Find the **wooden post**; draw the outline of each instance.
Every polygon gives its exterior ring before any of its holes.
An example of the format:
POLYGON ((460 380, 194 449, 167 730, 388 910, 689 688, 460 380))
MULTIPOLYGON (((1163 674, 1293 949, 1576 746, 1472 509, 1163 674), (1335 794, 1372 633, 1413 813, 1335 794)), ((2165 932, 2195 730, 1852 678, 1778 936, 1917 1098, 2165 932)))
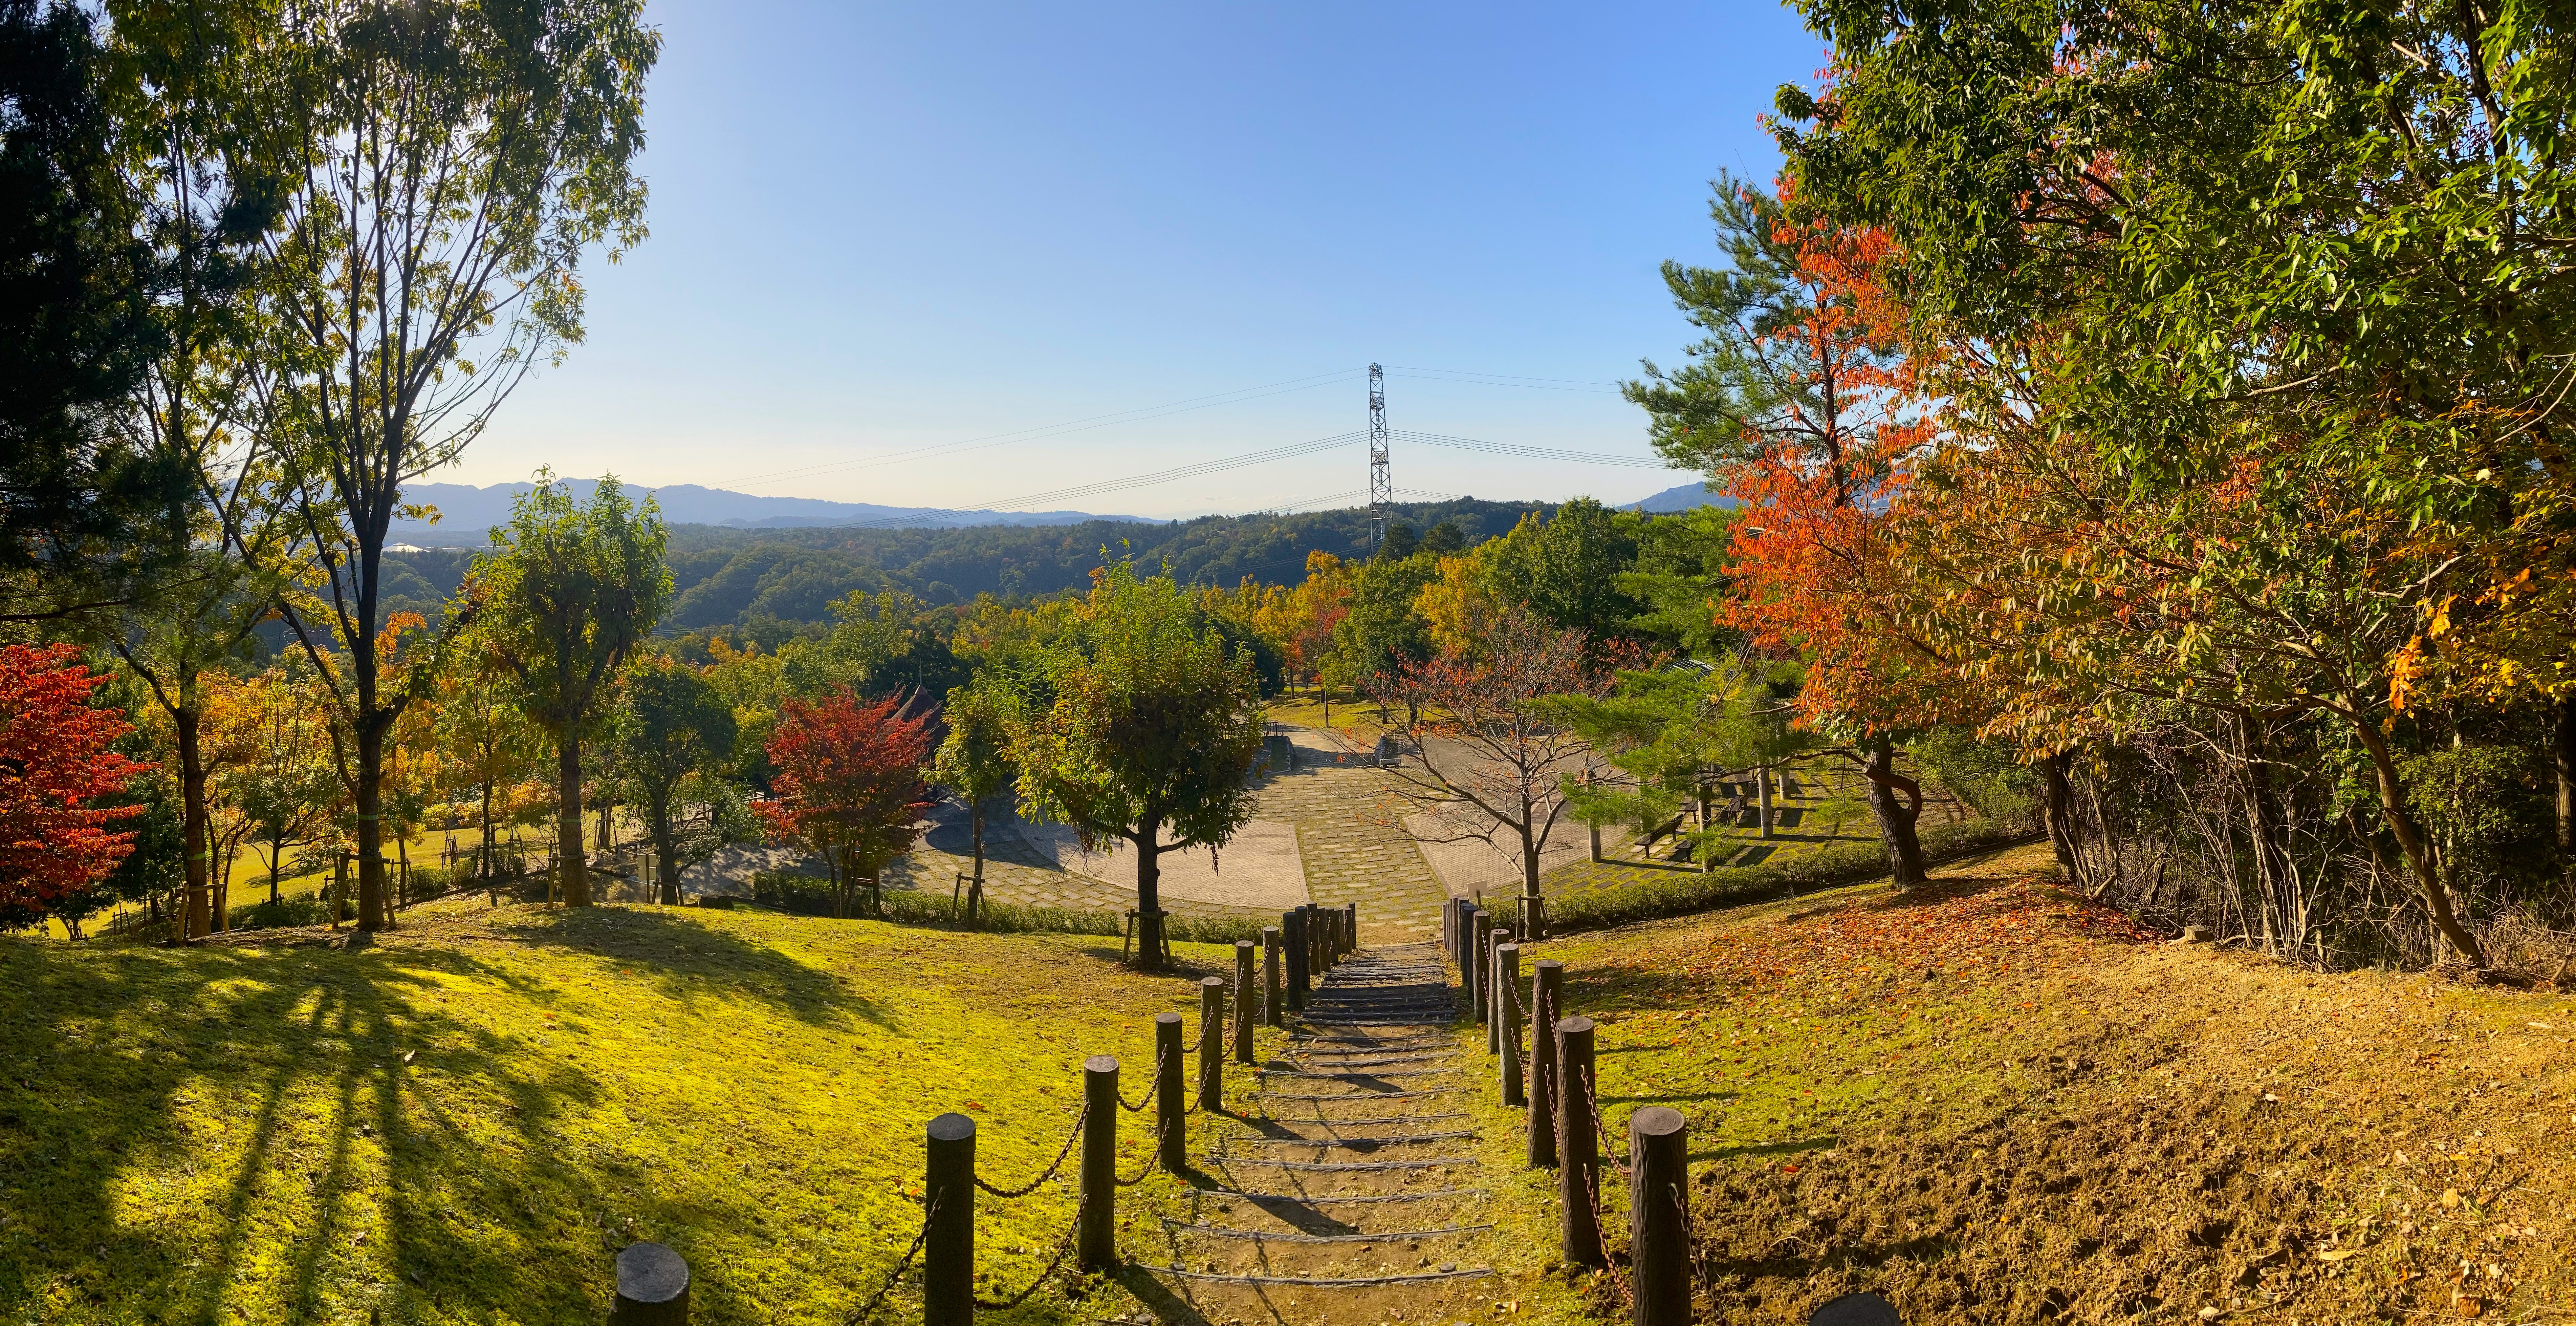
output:
POLYGON ((1688 1326, 1691 1321, 1691 1277, 1687 1201, 1687 1124, 1681 1113, 1668 1107, 1650 1106, 1635 1110, 1628 1119, 1631 1155, 1631 1252, 1635 1326, 1688 1326))
POLYGON ((1530 1107, 1527 1136, 1527 1165, 1531 1168, 1552 1167, 1557 1164, 1554 1117, 1556 1092, 1556 1042, 1551 1030, 1560 1019, 1562 962, 1544 958, 1534 961, 1531 1015, 1531 1060, 1527 1090, 1530 1107))
POLYGON ((1509 926, 1496 925, 1487 939, 1483 965, 1485 976, 1484 1007, 1488 1054, 1501 1053, 1501 1003, 1510 993, 1500 981, 1498 949, 1512 942, 1513 932, 1509 926))
POLYGON ((1522 1022, 1519 1005, 1519 945, 1506 943, 1497 948, 1497 978, 1499 1019, 1502 1048, 1501 1101, 1505 1106, 1524 1106, 1527 1102, 1524 1088, 1521 1053, 1522 1022))
POLYGON ((686 1326, 689 1319, 690 1272, 683 1258, 669 1247, 652 1241, 628 1245, 615 1259, 616 1289, 609 1316, 611 1326, 686 1326))
POLYGON ((1114 1206, 1119 1063, 1115 1057, 1102 1055, 1089 1057, 1084 1064, 1085 1110, 1079 1180, 1081 1199, 1077 1233, 1077 1256, 1082 1270, 1103 1272, 1116 1264, 1114 1206))
POLYGON ((974 1162, 976 1126, 970 1117, 953 1112, 939 1115, 928 1123, 923 1260, 923 1306, 925 1326, 971 1326, 974 1319, 974 1162))
POLYGON ((1188 1157, 1184 1073, 1183 1018, 1174 1011, 1155 1015, 1155 1085, 1158 1158, 1167 1170, 1177 1171, 1186 1168, 1188 1157))
POLYGON ((1355 954, 1359 948, 1357 926, 1356 903, 1345 904, 1343 930, 1345 955, 1355 954))
POLYGON ((1486 1019, 1490 995, 1490 985, 1482 965, 1490 947, 1490 937, 1494 922, 1493 916, 1479 907, 1473 914, 1469 935, 1470 943, 1468 969, 1472 973, 1467 982, 1470 1001, 1475 1010, 1475 1021, 1481 1025, 1486 1019))
POLYGON ((1280 927, 1265 927, 1262 932, 1263 937, 1265 978, 1263 1009, 1265 1022, 1271 1027, 1281 1027, 1284 1023, 1282 1000, 1282 932, 1280 927))
POLYGON ((1287 966, 1286 977, 1286 1006, 1292 1010, 1304 1009, 1307 1001, 1309 951, 1306 936, 1306 909, 1302 907, 1283 913, 1283 926, 1287 966))
POLYGON ((1250 940, 1240 940, 1235 945, 1235 971, 1233 993, 1233 1057, 1236 1063, 1248 1065, 1254 1062, 1254 1015, 1255 945, 1250 940))
POLYGON ((1458 910, 1458 899, 1448 897, 1444 902, 1441 926, 1441 937, 1445 956, 1454 966, 1457 956, 1456 929, 1458 910))
POLYGON ((1594 1205, 1598 1179, 1597 1141, 1591 1114, 1594 1024, 1587 1018, 1574 1015, 1556 1023, 1557 1057, 1556 1142, 1560 1160, 1559 1192, 1562 1221, 1561 1255, 1571 1266, 1598 1267, 1608 1264, 1594 1205))
POLYGON ((1199 1040, 1198 1045, 1198 1095, 1200 1108, 1211 1113, 1221 1112, 1223 1104, 1222 1069, 1225 1057, 1224 1007, 1226 996, 1226 982, 1221 978, 1211 976, 1202 979, 1199 1040))

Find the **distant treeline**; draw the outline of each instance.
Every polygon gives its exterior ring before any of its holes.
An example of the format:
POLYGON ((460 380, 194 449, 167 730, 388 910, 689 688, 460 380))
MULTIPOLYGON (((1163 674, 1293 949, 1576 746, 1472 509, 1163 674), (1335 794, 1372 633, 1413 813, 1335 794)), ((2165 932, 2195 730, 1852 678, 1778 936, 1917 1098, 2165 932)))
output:
MULTIPOLYGON (((1141 568, 1166 566, 1183 585, 1296 584, 1310 550, 1355 560, 1368 554, 1368 510, 1350 508, 1288 515, 1212 516, 1159 524, 1107 520, 1045 527, 736 529, 703 525, 672 525, 668 547, 677 596, 660 629, 671 636, 723 629, 771 644, 830 622, 829 603, 855 590, 909 592, 933 604, 970 602, 978 596, 1037 597, 1085 587, 1104 557, 1132 556, 1141 568)), ((388 611, 416 611, 436 621, 474 555, 457 549, 385 554, 388 611)), ((1455 524, 1470 544, 1505 533, 1526 514, 1552 515, 1554 503, 1466 500, 1396 504, 1395 517, 1420 532, 1444 521, 1455 524)))

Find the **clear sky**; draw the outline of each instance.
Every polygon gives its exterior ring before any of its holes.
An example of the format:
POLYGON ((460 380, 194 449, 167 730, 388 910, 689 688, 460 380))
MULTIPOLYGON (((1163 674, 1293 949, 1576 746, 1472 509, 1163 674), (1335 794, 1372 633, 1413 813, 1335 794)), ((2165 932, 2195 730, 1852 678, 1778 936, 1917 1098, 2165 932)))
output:
MULTIPOLYGON (((1609 5, 825 3, 783 0, 653 0, 665 47, 647 103, 651 238, 619 264, 589 267, 588 341, 521 389, 460 465, 431 478, 481 484, 523 479, 534 469, 849 501, 1074 509, 1158 516, 1267 508, 1365 488, 1362 446, 1108 493, 1032 503, 1010 500, 1364 429, 1364 365, 1386 364, 1391 428, 1590 453, 1648 456, 1640 414, 1612 389, 1645 355, 1669 361, 1689 338, 1655 271, 1661 259, 1711 260, 1706 181, 1720 169, 1769 180, 1778 158, 1757 120, 1779 82, 1811 79, 1822 49, 1788 11, 1756 1, 1609 5), (1187 400, 1196 407, 1145 418, 1098 418, 1187 400)), ((1631 501, 1689 476, 1431 448, 1397 438, 1392 478, 1407 493, 1631 501)))

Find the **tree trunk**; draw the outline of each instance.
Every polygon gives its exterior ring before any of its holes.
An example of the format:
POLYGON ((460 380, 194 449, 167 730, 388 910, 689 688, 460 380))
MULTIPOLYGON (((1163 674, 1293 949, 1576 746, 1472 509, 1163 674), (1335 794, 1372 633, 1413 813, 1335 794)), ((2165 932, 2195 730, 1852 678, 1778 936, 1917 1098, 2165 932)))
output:
POLYGON ((2404 804, 2402 786, 2384 736, 2357 703, 2349 711, 2357 733, 2371 759, 2383 813, 2417 882, 2435 927, 2464 956, 2482 970, 2488 963, 2481 945, 2457 917, 2438 868, 2404 804))
POLYGON ((971 802, 970 811, 973 869, 973 878, 979 882, 983 879, 985 858, 984 841, 985 805, 982 799, 971 802))
POLYGON ((663 905, 676 906, 681 902, 678 856, 675 831, 672 826, 670 800, 668 788, 648 791, 649 799, 645 806, 660 876, 659 899, 663 905))
POLYGON ((2259 717, 2249 715, 2238 718, 2241 754, 2245 762, 2248 791, 2248 830, 2255 856, 2267 951, 2277 955, 2295 954, 2306 944, 2304 914, 2281 842, 2280 816, 2275 801, 2268 765, 2267 735, 2259 717))
POLYGON ((559 742, 557 841, 562 897, 566 906, 587 907, 592 901, 585 868, 583 835, 584 819, 581 804, 580 748, 577 739, 567 731, 559 742))
POLYGON ((1160 970, 1164 964, 1161 916, 1159 906, 1159 823, 1153 823, 1131 839, 1137 850, 1136 888, 1138 900, 1138 967, 1143 970, 1160 970))
POLYGON ((2555 775, 2556 842, 2562 871, 2576 869, 2576 693, 2557 700, 2552 747, 2552 759, 2555 775))
POLYGON ((2071 887, 2085 888, 2085 881, 2078 850, 2072 814, 2072 790, 2067 771, 2071 756, 2068 751, 2052 751, 2039 761, 2044 783, 2044 813, 2045 825, 2061 875, 2071 887))
POLYGON ((355 827, 358 880, 358 928, 366 933, 382 929, 386 919, 385 863, 382 854, 382 798, 383 746, 391 715, 377 716, 374 700, 372 645, 354 651, 357 657, 370 662, 358 669, 361 685, 355 827))
POLYGON ((1755 770, 1759 800, 1760 838, 1768 840, 1776 837, 1773 780, 1773 773, 1768 767, 1755 770))
POLYGON ((1893 745, 1886 738, 1877 738, 1867 746, 1864 770, 1868 783, 1870 804, 1888 852, 1894 884, 1901 889, 1922 886, 1928 878, 1916 829, 1921 809, 1920 784, 1892 771, 1893 745), (1901 790, 1908 794, 1902 803, 1896 793, 1901 790))
POLYGON ((482 784, 480 800, 480 841, 477 850, 478 855, 476 876, 478 880, 487 882, 493 877, 492 864, 495 851, 495 838, 492 817, 492 785, 488 779, 482 784))
POLYGON ((186 917, 183 939, 205 933, 210 879, 210 835, 206 799, 207 775, 203 763, 200 733, 200 716, 192 704, 175 709, 173 715, 179 759, 184 830, 186 917))
POLYGON ((270 903, 278 903, 280 899, 282 844, 282 835, 273 835, 271 842, 271 861, 269 873, 270 903))

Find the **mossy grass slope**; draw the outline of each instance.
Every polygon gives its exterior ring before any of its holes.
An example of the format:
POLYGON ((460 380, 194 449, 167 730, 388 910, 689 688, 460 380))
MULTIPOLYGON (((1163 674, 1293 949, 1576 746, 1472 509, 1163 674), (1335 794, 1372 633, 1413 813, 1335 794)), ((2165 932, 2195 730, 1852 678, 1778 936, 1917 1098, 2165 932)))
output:
MULTIPOLYGON (((979 1170, 1000 1185, 1019 1185, 1053 1158, 1077 1116, 1084 1056, 1121 1055, 1131 1098, 1146 1085, 1153 1013, 1195 1007, 1195 976, 1231 971, 1228 951, 1182 945, 1183 971, 1148 977, 1121 968, 1114 938, 980 935, 739 911, 614 906, 577 911, 469 901, 430 905, 369 945, 314 931, 266 931, 190 951, 0 939, 0 1272, 0 1322, 575 1322, 604 1318, 616 1250, 643 1238, 677 1247, 695 1268, 698 1322, 840 1322, 883 1281, 919 1227, 923 1124, 950 1109, 979 1120, 979 1170)), ((984 1293, 1013 1293, 1046 1266, 1074 1209, 1069 1179, 1009 1204, 982 1198, 977 1225, 984 1293)), ((1057 1282, 996 1322, 1090 1320, 1142 1307, 1120 1284, 1057 1282)), ((1146 1127, 1131 1116, 1120 1125, 1129 1170, 1147 1154, 1146 1127)), ((1121 1201, 1153 1205, 1180 1181, 1159 1174, 1121 1201)), ((881 1321, 918 1314, 917 1289, 906 1283, 881 1321)))

